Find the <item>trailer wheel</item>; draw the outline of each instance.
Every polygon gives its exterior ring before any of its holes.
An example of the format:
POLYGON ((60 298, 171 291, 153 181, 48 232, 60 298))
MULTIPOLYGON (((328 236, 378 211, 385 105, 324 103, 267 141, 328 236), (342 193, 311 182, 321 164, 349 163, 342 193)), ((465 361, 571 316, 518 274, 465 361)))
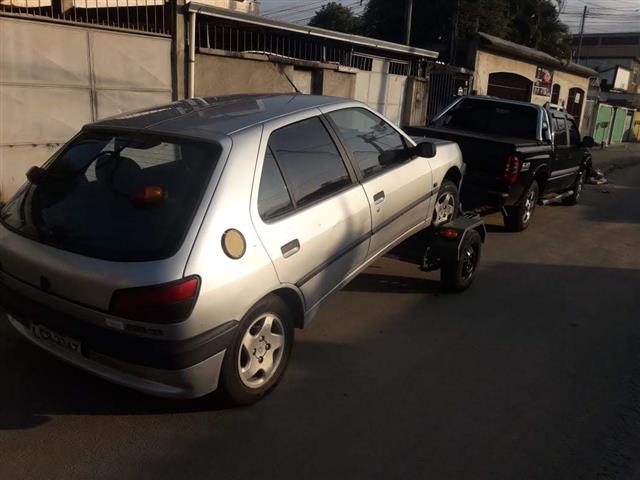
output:
POLYGON ((481 251, 481 238, 479 233, 475 230, 470 230, 466 235, 460 246, 460 253, 458 259, 454 254, 449 258, 442 258, 440 274, 441 274, 441 283, 444 289, 448 291, 461 291, 466 289, 470 286, 474 279, 476 270, 479 263, 481 251))

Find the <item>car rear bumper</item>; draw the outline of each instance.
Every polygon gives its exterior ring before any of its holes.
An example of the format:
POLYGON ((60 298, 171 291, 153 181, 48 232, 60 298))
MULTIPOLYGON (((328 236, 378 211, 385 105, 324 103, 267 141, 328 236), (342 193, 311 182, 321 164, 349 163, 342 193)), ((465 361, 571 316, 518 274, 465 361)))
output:
POLYGON ((167 398, 182 399, 190 399, 200 397, 213 391, 217 388, 219 375, 225 352, 224 350, 213 356, 197 364, 187 368, 175 370, 164 370, 132 364, 115 359, 102 354, 94 354, 89 357, 75 354, 55 345, 37 340, 24 324, 9 314, 9 320, 12 326, 27 339, 44 350, 66 362, 97 376, 117 384, 148 394, 167 398))
POLYGON ((463 182, 463 185, 461 195, 461 199, 465 208, 475 208, 489 206, 499 208, 508 204, 510 195, 509 193, 498 189, 479 186, 463 182))
POLYGON ((235 336, 238 322, 230 321, 211 330, 184 340, 157 339, 146 336, 138 336, 98 326, 47 306, 30 298, 24 291, 34 287, 21 286, 20 291, 8 288, 6 284, 9 280, 5 273, 4 284, 0 283, 0 308, 6 311, 13 327, 33 343, 56 356, 91 373, 116 383, 150 394, 173 398, 195 398, 206 394, 216 389, 220 370, 226 349, 235 336), (41 326, 59 335, 77 341, 81 346, 78 352, 72 351, 52 341, 36 337, 31 325, 41 326))

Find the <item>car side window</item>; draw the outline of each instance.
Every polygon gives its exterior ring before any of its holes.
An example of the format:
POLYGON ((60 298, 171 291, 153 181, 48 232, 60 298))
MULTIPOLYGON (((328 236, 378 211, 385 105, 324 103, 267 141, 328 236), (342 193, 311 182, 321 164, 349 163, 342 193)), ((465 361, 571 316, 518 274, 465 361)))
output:
POLYGON ((259 188, 258 199, 258 211, 262 219, 266 221, 279 216, 292 210, 293 206, 290 195, 280 170, 270 149, 267 149, 264 160, 259 188))
POLYGON ((302 206, 326 197, 352 183, 344 162, 336 146, 321 120, 317 116, 285 127, 273 132, 269 140, 269 145, 283 173, 294 200, 296 206, 302 206))
POLYGON ((554 133, 555 131, 554 138, 554 146, 565 146, 568 144, 567 135, 567 129, 566 124, 564 116, 559 118, 555 116, 553 118, 554 133))
POLYGON ((393 155, 396 150, 399 154, 407 148, 404 138, 392 127, 382 119, 367 110, 358 108, 350 108, 332 112, 327 115, 333 121, 352 156, 355 160, 360 170, 365 178, 376 173, 395 163, 387 161, 381 161, 381 154, 385 153, 393 155))
POLYGON ((568 120, 569 130, 570 145, 573 146, 578 146, 581 144, 581 140, 579 131, 577 126, 574 120, 568 120))

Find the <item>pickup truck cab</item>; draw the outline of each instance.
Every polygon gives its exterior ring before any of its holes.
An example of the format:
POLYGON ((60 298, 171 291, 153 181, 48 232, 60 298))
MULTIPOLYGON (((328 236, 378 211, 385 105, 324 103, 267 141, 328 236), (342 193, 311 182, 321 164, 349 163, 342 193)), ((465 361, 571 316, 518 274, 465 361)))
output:
MULTIPOLYGON (((296 329, 308 325, 321 304, 371 263, 405 239, 433 224, 446 224, 457 214, 458 190, 463 171, 462 155, 456 143, 444 141, 415 143, 413 139, 363 103, 330 97, 299 95, 242 95, 229 97, 192 99, 114 117, 88 125, 42 167, 33 167, 27 174, 28 181, 0 211, 0 303, 17 331, 46 351, 100 377, 147 393, 174 398, 200 397, 220 387, 234 403, 251 404, 273 389, 285 373, 296 329)), ((440 259, 446 274, 453 272, 465 287, 479 256, 479 236, 464 226, 444 231, 462 241, 440 240, 455 249, 456 256, 440 259)))
POLYGON ((537 204, 560 200, 570 206, 578 202, 586 174, 591 162, 591 156, 588 150, 594 143, 592 137, 581 139, 575 119, 564 111, 556 107, 478 96, 466 96, 459 98, 435 117, 427 127, 407 127, 407 133, 455 141, 460 146, 467 169, 461 195, 465 209, 497 208, 502 210, 506 227, 514 232, 528 228, 537 204))

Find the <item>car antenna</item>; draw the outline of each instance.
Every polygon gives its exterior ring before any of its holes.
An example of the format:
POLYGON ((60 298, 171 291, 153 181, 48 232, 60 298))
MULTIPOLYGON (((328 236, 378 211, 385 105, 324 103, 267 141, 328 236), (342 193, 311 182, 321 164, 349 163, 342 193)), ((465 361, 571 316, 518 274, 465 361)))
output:
POLYGON ((297 94, 304 94, 298 88, 288 75, 284 70, 283 66, 279 66, 278 70, 287 80, 293 88, 297 94))

